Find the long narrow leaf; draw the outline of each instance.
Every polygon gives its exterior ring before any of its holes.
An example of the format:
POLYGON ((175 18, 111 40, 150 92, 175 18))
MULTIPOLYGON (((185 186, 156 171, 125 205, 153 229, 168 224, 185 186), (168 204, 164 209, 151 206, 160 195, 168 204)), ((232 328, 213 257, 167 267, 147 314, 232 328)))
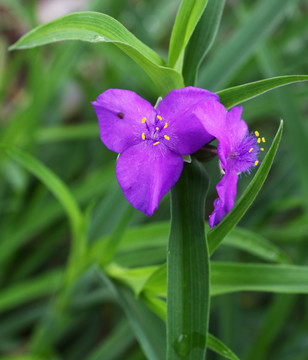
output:
POLYGON ((283 121, 281 121, 279 128, 270 148, 261 165, 253 179, 250 183, 242 196, 238 201, 230 212, 225 216, 221 222, 208 233, 208 241, 210 254, 212 254, 219 245, 223 240, 226 235, 232 230, 244 215, 252 203, 255 198, 262 187, 265 180, 269 172, 273 162, 282 135, 283 125, 283 121))
POLYGON ((220 262, 212 262, 211 267, 211 296, 216 295, 241 291, 257 291, 281 293, 289 293, 308 294, 308 267, 291 265, 277 265, 255 264, 226 263, 220 262))
POLYGON ((287 0, 283 1, 279 0, 265 0, 257 2, 256 6, 252 11, 244 24, 238 30, 227 43, 220 47, 220 49, 209 64, 204 69, 198 82, 200 87, 205 87, 209 89, 214 90, 221 88, 239 68, 249 57, 260 43, 274 28, 285 12, 286 8, 299 0, 287 0))
POLYGON ((66 211, 70 221, 72 232, 72 246, 69 260, 70 264, 68 274, 67 272, 68 278, 72 276, 79 266, 79 261, 85 251, 86 245, 85 230, 86 224, 86 220, 81 211, 75 199, 68 188, 66 186, 52 171, 29 154, 18 149, 6 147, 1 147, 0 149, 4 150, 5 154, 18 163, 43 182, 47 188, 51 191, 66 211))
POLYGON ((116 298, 126 315, 126 316, 130 323, 131 327, 143 350, 149 360, 160 360, 165 358, 165 339, 166 338, 165 327, 163 321, 150 311, 148 309, 141 300, 137 299, 129 289, 121 285, 115 285, 101 272, 99 272, 99 276, 103 283, 107 285, 116 298))
POLYGON ((204 58, 210 49, 216 36, 219 26, 225 2, 225 0, 209 0, 205 10, 196 27, 190 39, 185 52, 183 67, 183 72, 184 80, 186 85, 194 85, 195 83, 199 67, 204 58))
POLYGON ((205 201, 208 188, 208 178, 204 168, 196 160, 189 164, 185 164, 180 180, 172 189, 171 204, 171 228, 169 237, 167 261, 168 266, 167 277, 168 290, 167 301, 167 358, 171 360, 180 359, 203 360, 205 356, 209 311, 209 261, 204 229, 204 215, 205 201))
POLYGON ((59 41, 68 40, 80 40, 93 43, 104 42, 110 42, 116 45, 142 67, 144 71, 148 74, 164 95, 174 88, 183 87, 183 81, 181 75, 175 70, 165 67, 165 62, 159 55, 140 41, 120 23, 111 17, 104 14, 93 12, 81 12, 67 15, 36 28, 25 35, 9 48, 10 50, 30 48, 59 41))
POLYGON ((219 95, 220 101, 227 108, 229 108, 243 102, 265 93, 271 90, 290 84, 304 81, 308 81, 308 75, 292 75, 288 76, 280 76, 258 81, 245 84, 225 89, 216 93, 219 95))
MULTIPOLYGON (((238 358, 227 346, 214 336, 208 333, 207 340, 207 348, 218 354, 223 357, 230 360, 239 360, 238 358)), ((148 295, 147 293, 143 293, 143 298, 147 304, 149 308, 165 321, 166 321, 166 313, 167 311, 166 306, 166 302, 160 298, 148 295)))
POLYGON ((176 64, 184 50, 207 4, 208 0, 182 0, 173 28, 170 41, 169 52, 169 65, 174 68, 176 64))
MULTIPOLYGON (((211 262, 211 266, 210 270, 211 274, 211 296, 233 292, 246 291, 256 291, 280 293, 289 293, 308 294, 308 266, 286 265, 250 264, 219 262, 211 262)), ((166 265, 163 265, 151 276, 145 285, 144 290, 148 295, 166 298, 167 291, 166 278, 166 265)))
POLYGON ((7 311, 17 306, 24 304, 29 301, 49 295, 52 295, 53 291, 55 291, 60 284, 62 279, 62 271, 56 270, 39 276, 32 280, 25 281, 22 283, 13 285, 1 291, 0 302, 0 312, 7 311))

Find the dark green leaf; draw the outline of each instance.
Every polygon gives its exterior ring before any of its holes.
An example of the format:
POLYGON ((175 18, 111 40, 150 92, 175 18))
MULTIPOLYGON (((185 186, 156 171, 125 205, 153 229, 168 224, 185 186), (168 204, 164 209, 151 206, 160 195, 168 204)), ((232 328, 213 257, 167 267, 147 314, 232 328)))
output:
POLYGON ((291 75, 287 76, 283 76, 266 79, 229 88, 222 90, 216 93, 219 95, 220 101, 227 109, 233 106, 263 94, 271 90, 273 90, 279 87, 297 82, 308 81, 308 75, 291 75))
POLYGON ((143 350, 149 360, 160 360, 165 358, 166 346, 166 334, 165 325, 162 320, 150 311, 141 300, 136 298, 134 294, 127 288, 122 285, 116 285, 101 272, 99 272, 99 276, 103 283, 109 287, 126 315, 126 316, 130 323, 131 327, 143 350))
POLYGON ((199 67, 204 58, 210 49, 216 36, 219 26, 225 2, 225 0, 209 0, 205 10, 196 27, 190 39, 185 52, 183 67, 183 71, 184 81, 186 85, 194 85, 195 83, 199 67))
POLYGON ((171 227, 169 239, 167 261, 168 266, 167 277, 168 288, 167 303, 167 359, 183 359, 204 360, 208 327, 209 299, 209 261, 204 229, 204 216, 205 202, 208 186, 208 177, 201 164, 195 160, 190 164, 185 164, 180 179, 172 189, 171 198, 171 227))
POLYGON ((239 68, 249 57, 260 43, 274 28, 277 23, 285 13, 285 9, 299 0, 286 0, 282 2, 281 0, 264 0, 257 2, 255 7, 245 22, 235 33, 220 49, 209 64, 205 67, 201 73, 201 77, 198 82, 201 86, 213 90, 221 88, 239 68))

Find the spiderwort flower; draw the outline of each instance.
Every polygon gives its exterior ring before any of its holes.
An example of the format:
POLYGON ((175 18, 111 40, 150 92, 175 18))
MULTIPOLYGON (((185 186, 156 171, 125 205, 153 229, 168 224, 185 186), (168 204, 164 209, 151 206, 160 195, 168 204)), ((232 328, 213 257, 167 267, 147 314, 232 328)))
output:
POLYGON ((264 138, 257 138, 258 132, 254 135, 249 133, 247 124, 241 119, 242 107, 238 106, 233 108, 228 112, 219 102, 209 102, 204 106, 199 106, 195 113, 199 116, 206 131, 218 139, 218 146, 217 150, 223 175, 221 181, 217 184, 216 189, 219 197, 214 202, 214 210, 209 219, 209 226, 212 227, 218 224, 226 213, 228 213, 233 207, 237 189, 238 175, 244 172, 250 173, 251 169, 259 163, 257 159, 260 150, 259 145, 260 141, 265 142, 264 138), (214 117, 216 121, 210 121, 214 117))
POLYGON ((101 94, 92 104, 98 118, 101 140, 109 149, 120 154, 116 166, 116 173, 117 179, 127 199, 133 206, 150 217, 157 208, 160 200, 178 180, 183 168, 183 160, 182 155, 188 155, 193 153, 206 143, 212 140, 213 136, 206 131, 195 114, 195 108, 198 103, 219 102, 218 96, 206 90, 192 87, 172 90, 158 105, 156 109, 148 102, 132 91, 116 89, 110 89, 101 94))

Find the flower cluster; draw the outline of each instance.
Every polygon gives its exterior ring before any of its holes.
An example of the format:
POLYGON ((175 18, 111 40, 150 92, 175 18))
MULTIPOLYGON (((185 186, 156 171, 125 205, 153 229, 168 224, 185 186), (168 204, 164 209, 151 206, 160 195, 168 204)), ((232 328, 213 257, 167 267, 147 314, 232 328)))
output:
POLYGON ((217 95, 206 90, 193 87, 172 90, 158 105, 156 109, 148 102, 132 91, 116 89, 110 89, 101 94, 92 104, 98 117, 101 140, 109 149, 120 154, 117 161, 116 170, 117 179, 127 199, 133 206, 150 217, 157 208, 160 200, 178 180, 183 168, 183 155, 190 155, 215 138, 218 140, 218 154, 224 175, 217 187, 219 197, 214 204, 214 211, 210 218, 209 223, 211 227, 219 223, 222 218, 233 207, 236 190, 238 173, 250 171, 251 167, 258 164, 259 143, 256 137, 249 134, 246 123, 241 118, 241 107, 235 107, 228 112, 220 103, 217 95))

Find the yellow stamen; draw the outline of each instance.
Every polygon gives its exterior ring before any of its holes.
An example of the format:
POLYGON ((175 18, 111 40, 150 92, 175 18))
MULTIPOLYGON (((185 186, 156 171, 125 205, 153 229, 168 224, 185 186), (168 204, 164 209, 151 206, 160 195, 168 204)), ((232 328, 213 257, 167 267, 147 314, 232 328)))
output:
POLYGON ((260 144, 261 140, 262 139, 258 138, 257 142, 260 144))
POLYGON ((170 137, 166 135, 164 135, 164 137, 166 140, 170 140, 170 137))
POLYGON ((142 123, 145 123, 147 119, 145 117, 143 118, 142 119, 142 123))
POLYGON ((159 142, 156 142, 153 144, 154 146, 159 144, 161 142, 157 141, 159 142))
POLYGON ((252 147, 249 151, 250 154, 253 150, 253 149, 252 147))
POLYGON ((142 139, 145 140, 145 133, 142 133, 142 139))
POLYGON ((256 167, 258 165, 259 161, 257 159, 254 164, 256 167))
POLYGON ((264 137, 262 137, 262 142, 265 143, 266 141, 264 137))
POLYGON ((156 127, 156 130, 159 130, 159 127, 156 127))
POLYGON ((167 128, 168 124, 167 125, 167 121, 164 126, 164 128, 167 128))
POLYGON ((159 115, 157 115, 157 118, 160 120, 162 120, 162 117, 159 115))
POLYGON ((264 148, 260 148, 261 151, 264 151, 264 148))
POLYGON ((255 131, 255 134, 258 138, 259 136, 259 132, 257 131, 255 131))

